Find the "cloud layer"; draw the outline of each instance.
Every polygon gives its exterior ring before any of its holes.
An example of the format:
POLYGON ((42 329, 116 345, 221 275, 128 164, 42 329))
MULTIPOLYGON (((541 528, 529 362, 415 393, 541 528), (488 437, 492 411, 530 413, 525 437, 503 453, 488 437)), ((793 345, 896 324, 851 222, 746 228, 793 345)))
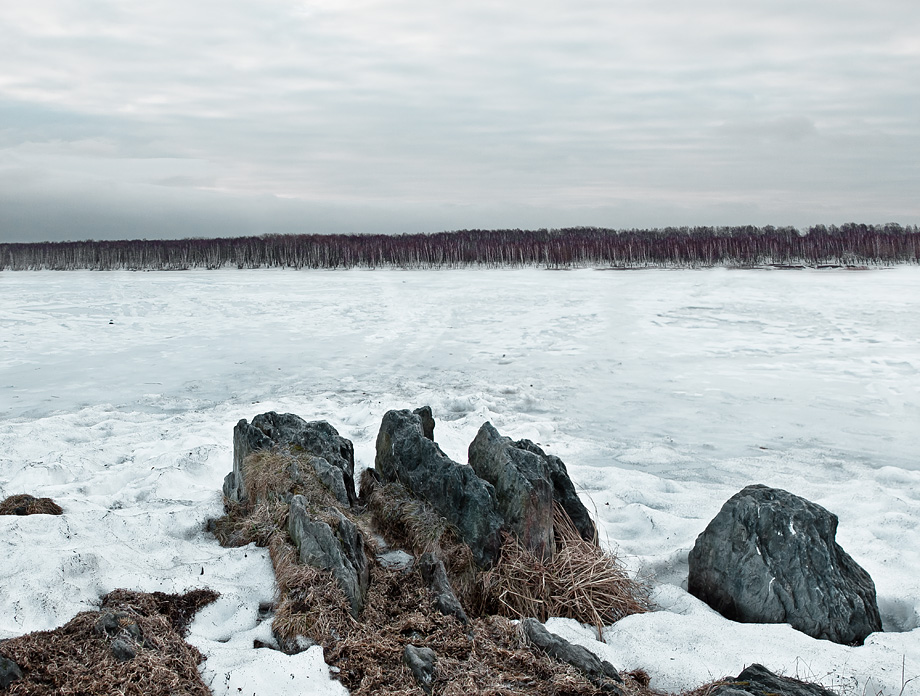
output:
POLYGON ((0 8, 0 240, 180 236, 282 232, 413 232, 470 227, 594 225, 621 227, 678 224, 807 224, 851 220, 920 223, 920 6, 911 0, 793 2, 768 0, 743 3, 618 0, 608 2, 355 0, 296 2, 259 0, 113 2, 104 0, 39 0, 0 8))

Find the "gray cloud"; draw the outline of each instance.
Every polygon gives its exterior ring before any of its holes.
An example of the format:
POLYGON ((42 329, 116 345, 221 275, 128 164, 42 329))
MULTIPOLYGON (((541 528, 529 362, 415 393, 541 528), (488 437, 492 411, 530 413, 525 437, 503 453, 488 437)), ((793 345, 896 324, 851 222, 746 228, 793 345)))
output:
POLYGON ((169 0, 130 4, 94 0, 74 4, 39 0, 0 8, 0 178, 3 182, 0 239, 79 238, 92 229, 117 237, 132 223, 151 237, 287 231, 432 231, 459 227, 769 223, 802 225, 849 220, 920 222, 920 118, 920 5, 895 0, 792 3, 642 2, 420 2, 416 0, 321 2, 202 1, 188 5, 169 0))

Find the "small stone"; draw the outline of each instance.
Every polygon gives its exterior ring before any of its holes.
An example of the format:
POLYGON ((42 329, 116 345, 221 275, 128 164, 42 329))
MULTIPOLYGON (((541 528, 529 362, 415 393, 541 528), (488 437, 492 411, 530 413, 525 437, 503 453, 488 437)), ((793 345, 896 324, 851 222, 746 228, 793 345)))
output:
POLYGON ((133 645, 127 640, 123 638, 116 638, 111 645, 111 651, 116 660, 123 662, 133 659, 136 655, 136 651, 133 645))
POLYGON ((0 690, 4 690, 10 686, 13 682, 20 680, 23 676, 19 666, 12 660, 0 654, 0 690))
POLYGON ((403 659, 426 694, 431 694, 435 671, 436 655, 434 651, 429 648, 419 647, 410 644, 405 647, 403 659))
POLYGON ((381 566, 388 569, 401 570, 405 570, 411 567, 414 561, 414 557, 404 551, 398 549, 393 550, 377 555, 377 559, 381 566))
POLYGON ((423 580, 435 595, 435 605, 441 614, 454 616, 464 624, 470 622, 450 583, 443 562, 431 552, 427 552, 419 558, 418 567, 423 580))

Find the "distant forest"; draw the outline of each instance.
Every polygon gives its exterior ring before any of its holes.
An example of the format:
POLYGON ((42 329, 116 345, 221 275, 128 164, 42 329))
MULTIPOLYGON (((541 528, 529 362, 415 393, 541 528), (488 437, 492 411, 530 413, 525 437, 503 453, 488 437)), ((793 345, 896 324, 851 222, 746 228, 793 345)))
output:
POLYGON ((588 227, 547 230, 467 230, 429 234, 273 235, 233 238, 202 238, 171 240, 88 241, 0 244, 0 270, 167 270, 237 268, 327 269, 392 267, 409 268, 508 267, 535 266, 553 268, 584 267, 625 268, 665 267, 850 266, 877 266, 920 263, 920 229, 916 226, 850 224, 812 227, 803 232, 791 227, 694 227, 618 230, 588 227))

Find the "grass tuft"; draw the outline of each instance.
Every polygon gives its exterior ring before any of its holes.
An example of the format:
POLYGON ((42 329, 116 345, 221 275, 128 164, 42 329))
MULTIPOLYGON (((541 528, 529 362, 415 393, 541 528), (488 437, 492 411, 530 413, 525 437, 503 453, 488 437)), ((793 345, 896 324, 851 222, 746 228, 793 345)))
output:
POLYGON ((571 618, 596 627, 600 636, 603 627, 631 614, 645 613, 651 609, 650 592, 648 585, 630 577, 615 556, 603 550, 595 542, 584 541, 564 510, 557 505, 554 510, 555 552, 551 559, 545 561, 520 545, 513 536, 505 534, 500 560, 481 577, 483 605, 479 612, 494 613, 519 619, 533 617, 544 623, 550 616, 571 618))
POLYGON ((18 515, 22 516, 39 514, 60 515, 63 513, 63 509, 50 498, 36 498, 28 494, 17 494, 5 498, 0 504, 0 515, 18 515))

